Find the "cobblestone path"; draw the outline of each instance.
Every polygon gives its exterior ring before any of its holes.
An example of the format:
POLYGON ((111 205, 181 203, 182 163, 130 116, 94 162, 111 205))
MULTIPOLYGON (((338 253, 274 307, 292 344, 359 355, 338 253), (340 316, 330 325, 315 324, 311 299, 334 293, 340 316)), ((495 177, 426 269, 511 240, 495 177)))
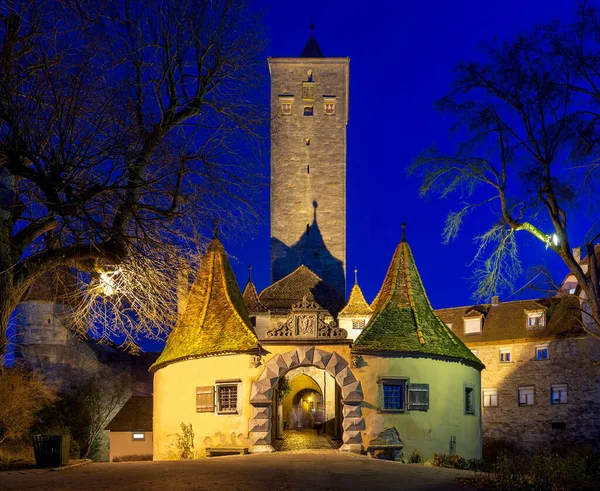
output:
POLYGON ((317 430, 311 429, 301 430, 302 431, 288 430, 283 433, 283 440, 279 441, 276 447, 276 451, 319 450, 325 450, 334 448, 326 437, 317 433, 317 430))

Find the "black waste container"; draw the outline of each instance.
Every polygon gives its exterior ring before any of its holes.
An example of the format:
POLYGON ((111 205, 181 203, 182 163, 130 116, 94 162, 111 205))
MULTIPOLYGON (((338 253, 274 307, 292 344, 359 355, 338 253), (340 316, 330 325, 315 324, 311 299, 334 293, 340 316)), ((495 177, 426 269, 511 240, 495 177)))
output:
POLYGON ((66 435, 33 435, 33 444, 37 467, 57 467, 68 464, 70 448, 70 436, 66 435))

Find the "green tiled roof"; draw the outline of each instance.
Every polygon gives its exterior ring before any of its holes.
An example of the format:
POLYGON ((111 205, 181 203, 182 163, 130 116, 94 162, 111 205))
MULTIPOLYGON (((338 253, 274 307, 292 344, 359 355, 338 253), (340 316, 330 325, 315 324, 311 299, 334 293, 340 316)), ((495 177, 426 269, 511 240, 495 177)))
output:
POLYGON ((153 372, 169 364, 188 359, 220 354, 252 352, 259 349, 259 342, 251 326, 250 319, 240 291, 223 246, 216 237, 210 243, 200 265, 197 276, 190 290, 188 304, 181 318, 169 336, 165 348, 154 365, 149 370, 153 372))
POLYGON ((373 314, 368 324, 353 344, 353 351, 370 352, 415 354, 453 359, 468 363, 480 369, 484 367, 480 360, 459 340, 434 312, 425 291, 410 248, 406 241, 402 240, 396 249, 383 284, 372 306, 373 314))

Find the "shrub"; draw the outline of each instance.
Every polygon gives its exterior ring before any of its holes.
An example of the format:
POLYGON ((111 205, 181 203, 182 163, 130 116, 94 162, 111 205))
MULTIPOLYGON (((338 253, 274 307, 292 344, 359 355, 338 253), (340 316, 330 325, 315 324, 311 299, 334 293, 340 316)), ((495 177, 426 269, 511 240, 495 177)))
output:
POLYGON ((128 455, 118 456, 113 458, 113 462, 124 462, 145 461, 149 461, 153 460, 153 455, 151 454, 132 454, 128 455))
POLYGON ((413 464, 417 464, 421 463, 422 459, 421 457, 420 450, 416 449, 415 449, 409 458, 409 463, 413 464))
POLYGON ((186 425, 183 421, 180 425, 182 433, 177 433, 173 435, 168 436, 175 436, 175 443, 173 444, 176 448, 180 459, 192 459, 194 456, 194 434, 192 424, 186 425))

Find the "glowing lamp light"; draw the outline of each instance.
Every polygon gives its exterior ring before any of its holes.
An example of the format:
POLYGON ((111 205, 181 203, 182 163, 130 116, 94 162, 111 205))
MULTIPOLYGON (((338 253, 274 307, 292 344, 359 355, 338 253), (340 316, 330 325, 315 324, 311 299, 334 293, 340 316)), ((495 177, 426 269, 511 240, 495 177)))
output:
POLYGON ((558 246, 560 241, 559 242, 559 237, 555 232, 552 236, 552 241, 554 245, 554 246, 558 246))
POLYGON ((108 272, 103 270, 100 274, 99 283, 99 287, 101 290, 103 295, 108 297, 114 295, 117 289, 114 279, 114 275, 117 274, 119 270, 108 272))

